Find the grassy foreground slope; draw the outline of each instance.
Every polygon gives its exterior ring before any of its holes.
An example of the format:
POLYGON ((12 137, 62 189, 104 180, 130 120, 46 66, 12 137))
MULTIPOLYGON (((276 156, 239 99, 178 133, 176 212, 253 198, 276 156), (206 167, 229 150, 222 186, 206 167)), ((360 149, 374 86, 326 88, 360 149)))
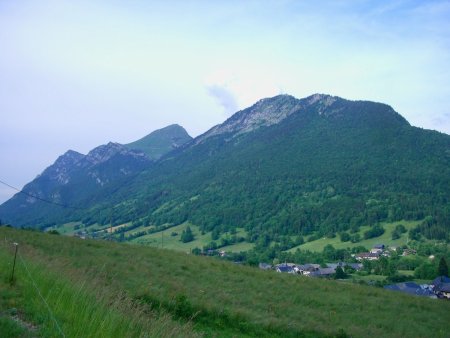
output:
MULTIPOLYGON (((450 314, 450 303, 442 301, 413 297, 370 287, 267 272, 206 257, 198 257, 177 252, 141 246, 89 240, 4 228, 0 228, 0 238, 19 243, 22 257, 31 266, 40 266, 42 271, 48 271, 48 275, 57 276, 49 293, 57 292, 59 283, 77 275, 75 286, 84 285, 83 290, 97 294, 98 286, 107 290, 111 298, 121 295, 137 303, 155 320, 155 312, 170 314, 178 323, 170 321, 168 330, 178 330, 183 334, 205 333, 209 336, 294 336, 315 337, 338 336, 367 337, 371 336, 392 337, 447 337, 449 332, 450 314), (183 327, 183 323, 192 323, 194 331, 188 332, 189 327, 183 327)), ((17 283, 19 287, 25 282, 23 267, 19 263, 17 283)), ((72 320, 55 312, 56 319, 69 327, 72 320)), ((13 258, 3 244, 0 248, 3 257, 13 258)), ((1 273, 2 283, 7 278, 8 272, 2 269, 1 273)), ((132 313, 123 318, 135 318, 132 313)), ((41 314, 47 310, 42 305, 41 314)), ((143 331, 135 335, 142 335, 143 331)))
POLYGON ((97 270, 87 274, 80 274, 76 269, 66 269, 62 272, 63 265, 70 265, 70 261, 49 263, 56 265, 52 270, 48 268, 49 262, 43 257, 29 258, 29 251, 21 245, 17 258, 13 282, 11 282, 14 246, 5 236, 5 241, 0 242, 0 337, 159 337, 189 337, 196 336, 189 324, 181 323, 174 321, 169 314, 151 311, 135 303, 123 292, 113 289, 102 283, 100 279, 92 277, 94 273, 102 273, 97 270))

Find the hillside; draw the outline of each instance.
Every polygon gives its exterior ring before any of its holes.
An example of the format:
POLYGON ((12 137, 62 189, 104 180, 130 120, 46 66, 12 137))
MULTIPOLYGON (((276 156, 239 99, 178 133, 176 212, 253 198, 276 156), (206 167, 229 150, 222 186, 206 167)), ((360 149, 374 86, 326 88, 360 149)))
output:
POLYGON ((40 215, 30 212, 20 222, 7 203, 0 207, 0 216, 15 225, 34 224, 44 228, 55 223, 80 222, 85 226, 99 224, 116 226, 131 222, 132 227, 141 227, 166 229, 187 222, 199 227, 201 233, 214 232, 219 235, 235 232, 237 228, 245 229, 247 242, 255 243, 261 249, 267 248, 269 243, 283 243, 283 247, 295 247, 297 237, 314 235, 331 237, 343 231, 357 232, 361 226, 372 226, 380 222, 419 221, 418 232, 428 238, 449 240, 450 135, 413 127, 388 105, 365 101, 351 101, 327 95, 317 94, 300 100, 286 94, 261 100, 252 106, 235 114, 222 124, 217 126, 149 166, 134 176, 97 189, 94 193, 78 200, 76 206, 81 210, 65 209, 55 206, 40 215))
MULTIPOLYGON (((449 302, 414 297, 371 287, 269 272, 225 262, 206 257, 199 257, 147 247, 103 241, 86 240, 0 227, 0 236, 7 239, 0 244, 1 265, 12 262, 13 254, 12 242, 19 243, 20 259, 16 268, 16 284, 12 287, 3 285, 0 291, 2 298, 0 313, 10 313, 12 305, 20 314, 20 318, 40 330, 58 335, 55 320, 66 333, 79 331, 82 326, 88 336, 93 317, 78 316, 76 312, 67 312, 81 296, 70 298, 63 307, 59 292, 75 292, 79 294, 97 292, 97 304, 87 304, 97 307, 104 299, 107 303, 113 296, 117 299, 110 311, 123 313, 119 329, 126 327, 126 322, 134 317, 129 301, 139 302, 144 315, 136 316, 135 336, 146 334, 153 336, 169 336, 173 334, 180 336, 206 333, 210 335, 228 336, 315 337, 349 336, 358 337, 447 337, 450 308, 449 302), (55 317, 54 321, 32 285, 24 263, 28 266, 32 278, 38 281, 37 287, 45 290, 44 295, 55 317), (145 326, 145 313, 152 324, 145 326), (71 279, 73 284, 60 284, 71 279), (103 296, 99 290, 109 290, 103 296), (20 300, 25 291, 27 299, 20 300), (116 294, 124 294, 118 300, 116 294), (188 323, 193 327, 182 327, 188 323)), ((105 321, 114 314, 108 314, 103 325, 103 330, 109 330, 115 321, 105 321)), ((9 277, 10 269, 1 268, 2 283, 9 277)))
POLYGON ((172 125, 153 132, 138 141, 124 145, 112 142, 95 148, 85 155, 71 150, 62 155, 31 182, 23 188, 23 193, 19 193, 0 206, 0 214, 2 219, 17 225, 30 226, 31 219, 38 223, 57 221, 66 215, 82 208, 81 204, 85 203, 94 204, 97 193, 106 187, 123 185, 135 175, 152 166, 155 160, 181 146, 186 142, 190 142, 191 138, 183 128, 177 125, 172 125))
POLYGON ((106 206, 114 205, 114 214, 118 215, 115 224, 131 221, 152 225, 176 225, 188 221, 206 231, 229 232, 236 228, 244 228, 248 233, 248 241, 255 241, 263 235, 269 236, 265 241, 281 241, 280 236, 303 236, 315 233, 319 236, 335 234, 341 231, 355 230, 364 225, 372 225, 382 221, 422 220, 429 215, 429 221, 421 232, 431 238, 448 239, 450 168, 450 136, 413 127, 389 106, 373 102, 351 101, 333 97, 317 95, 300 101, 287 95, 263 100, 251 107, 236 114, 222 124, 195 139, 191 145, 183 149, 169 159, 164 159, 119 190, 117 197, 105 192, 105 200, 81 219, 87 224, 102 223, 101 215, 106 206))

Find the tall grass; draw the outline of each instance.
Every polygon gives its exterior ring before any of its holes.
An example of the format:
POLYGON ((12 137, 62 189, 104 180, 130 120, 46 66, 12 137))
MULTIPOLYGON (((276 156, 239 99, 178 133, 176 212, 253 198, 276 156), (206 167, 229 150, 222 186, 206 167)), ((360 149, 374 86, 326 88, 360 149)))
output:
MULTIPOLYGON (((0 269, 2 281, 2 287, 0 294, 4 295, 9 292, 16 292, 15 305, 20 309, 21 315, 26 322, 34 323, 37 327, 39 335, 43 337, 166 337, 194 336, 188 324, 182 325, 173 321, 168 314, 158 314, 148 311, 134 302, 122 292, 101 285, 99 280, 92 279, 88 281, 79 275, 73 274, 58 275, 49 269, 41 262, 37 263, 22 259, 20 253, 18 258, 14 285, 8 285, 10 269, 13 256, 0 246, 0 269)), ((3 324, 0 328, 8 329, 11 335, 16 330, 21 337, 24 332, 23 328, 17 327, 9 329, 10 321, 6 316, 3 324)), ((6 312, 10 309, 0 309, 6 312)))

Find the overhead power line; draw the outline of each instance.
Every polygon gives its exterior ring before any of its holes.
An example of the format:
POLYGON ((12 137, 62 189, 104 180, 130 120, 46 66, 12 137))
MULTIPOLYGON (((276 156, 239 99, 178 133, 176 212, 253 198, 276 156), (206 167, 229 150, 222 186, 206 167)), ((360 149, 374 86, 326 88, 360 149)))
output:
POLYGON ((64 208, 68 208, 78 210, 84 210, 81 208, 75 207, 66 205, 42 198, 38 196, 31 194, 15 187, 1 180, 0 179, 0 183, 27 196, 41 201, 46 203, 56 205, 64 208))

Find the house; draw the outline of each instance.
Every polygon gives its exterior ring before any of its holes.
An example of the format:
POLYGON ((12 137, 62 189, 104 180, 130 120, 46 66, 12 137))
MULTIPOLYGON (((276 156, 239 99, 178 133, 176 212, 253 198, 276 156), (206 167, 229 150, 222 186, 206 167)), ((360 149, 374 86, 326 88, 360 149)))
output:
POLYGON ((259 268, 263 270, 270 270, 272 269, 272 265, 267 263, 259 263, 259 268))
POLYGON ((450 283, 445 283, 434 289, 434 293, 436 294, 438 298, 443 298, 450 299, 450 283))
POLYGON ((294 269, 297 274, 308 275, 312 272, 317 271, 320 267, 320 265, 318 264, 305 264, 303 265, 296 265, 294 268, 294 269))
POLYGON ((84 231, 79 231, 73 234, 74 237, 77 237, 81 239, 86 239, 88 234, 87 233, 87 232, 83 230, 84 231))
POLYGON ((327 267, 337 269, 335 268, 340 267, 344 270, 349 267, 357 271, 358 271, 362 270, 363 266, 363 264, 359 263, 353 263, 339 262, 337 263, 326 263, 327 267))
POLYGON ((346 263, 346 266, 348 266, 355 270, 356 271, 361 271, 363 268, 363 264, 361 263, 346 263))
POLYGON ((217 251, 212 249, 208 249, 206 252, 206 255, 209 256, 215 256, 217 253, 217 251))
POLYGON ((293 266, 294 265, 280 264, 276 266, 276 271, 282 273, 287 273, 294 274, 296 273, 293 266))
POLYGON ((376 253, 381 254, 385 249, 385 245, 383 244, 376 244, 370 251, 370 253, 376 253))
POLYGON ((403 282, 405 283, 400 283, 389 285, 384 286, 385 289, 393 291, 397 291, 407 293, 413 295, 426 297, 433 298, 437 298, 435 294, 430 289, 427 285, 419 285, 413 282, 403 282))
POLYGON ((317 270, 309 273, 308 276, 313 277, 330 277, 336 273, 334 272, 336 272, 334 268, 320 268, 317 270))
POLYGON ((438 298, 445 298, 450 299, 450 278, 445 276, 438 276, 431 284, 431 286, 434 292, 438 298))
POLYGON ((360 261, 365 260, 378 260, 380 255, 379 253, 365 252, 364 253, 360 253, 355 255, 356 260, 360 261))
POLYGON ((416 254, 416 250, 412 249, 405 249, 402 254, 402 256, 414 255, 416 254))

